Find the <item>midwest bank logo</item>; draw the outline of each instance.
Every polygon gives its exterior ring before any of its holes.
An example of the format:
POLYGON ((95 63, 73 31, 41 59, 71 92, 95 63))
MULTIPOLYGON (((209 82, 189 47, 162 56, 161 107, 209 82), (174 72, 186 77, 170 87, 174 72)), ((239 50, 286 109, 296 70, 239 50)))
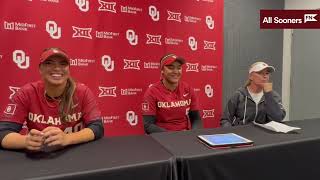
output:
POLYGON ((4 21, 3 25, 5 30, 20 31, 28 31, 32 29, 35 29, 36 28, 36 24, 32 24, 21 22, 10 22, 4 21))

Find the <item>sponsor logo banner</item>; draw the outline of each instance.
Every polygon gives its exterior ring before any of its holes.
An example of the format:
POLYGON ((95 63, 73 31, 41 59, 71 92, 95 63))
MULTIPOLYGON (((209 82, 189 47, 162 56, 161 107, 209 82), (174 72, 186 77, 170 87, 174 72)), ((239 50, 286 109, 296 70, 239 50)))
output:
POLYGON ((20 31, 28 31, 32 29, 35 29, 36 28, 36 24, 32 24, 20 22, 10 22, 4 21, 3 26, 4 24, 4 28, 5 30, 20 31))

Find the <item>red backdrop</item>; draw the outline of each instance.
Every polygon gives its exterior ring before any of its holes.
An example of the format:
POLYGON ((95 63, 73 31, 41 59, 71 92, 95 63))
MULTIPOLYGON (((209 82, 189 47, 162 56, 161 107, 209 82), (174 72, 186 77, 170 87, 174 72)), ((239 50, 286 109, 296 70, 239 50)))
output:
POLYGON ((9 99, 23 84, 40 79, 38 68, 40 54, 45 47, 59 47, 65 50, 71 58, 71 74, 77 80, 89 86, 96 96, 101 109, 107 136, 138 134, 143 134, 143 126, 141 114, 141 103, 144 92, 149 85, 159 80, 159 59, 166 53, 174 53, 185 58, 188 62, 183 70, 183 80, 193 86, 199 98, 201 114, 205 127, 214 127, 218 126, 221 113, 222 99, 223 8, 223 0, 160 0, 132 0, 126 1, 118 0, 1 0, 0 5, 0 53, 0 75, 1 79, 0 94, 0 107, 3 112, 9 99))

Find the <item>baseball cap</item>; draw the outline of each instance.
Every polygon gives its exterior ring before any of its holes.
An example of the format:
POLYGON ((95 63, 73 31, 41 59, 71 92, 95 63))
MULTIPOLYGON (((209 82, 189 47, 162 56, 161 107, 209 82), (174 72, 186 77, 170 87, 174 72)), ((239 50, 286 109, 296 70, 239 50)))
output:
POLYGON ((264 62, 257 62, 251 65, 249 70, 249 74, 253 72, 258 72, 263 70, 267 68, 268 68, 269 72, 271 73, 275 71, 275 68, 274 67, 269 65, 264 62))
POLYGON ((63 51, 58 48, 51 48, 49 49, 44 51, 41 55, 40 59, 40 63, 42 63, 48 59, 53 56, 58 56, 64 58, 69 64, 69 58, 67 54, 63 51))
POLYGON ((167 54, 169 55, 164 55, 166 56, 162 57, 160 61, 161 68, 162 70, 163 66, 172 64, 172 63, 176 61, 180 63, 182 65, 186 63, 184 62, 186 62, 184 58, 176 56, 175 54, 167 54))

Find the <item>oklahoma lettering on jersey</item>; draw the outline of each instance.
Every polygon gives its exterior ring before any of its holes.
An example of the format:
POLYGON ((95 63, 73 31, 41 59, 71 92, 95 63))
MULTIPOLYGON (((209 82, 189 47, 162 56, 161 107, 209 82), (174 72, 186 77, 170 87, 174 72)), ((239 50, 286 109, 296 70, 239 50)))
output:
POLYGON ((159 108, 167 108, 176 107, 180 107, 189 106, 191 103, 191 99, 186 100, 171 102, 158 102, 157 104, 159 108))
POLYGON ((198 110, 198 106, 197 99, 195 95, 194 91, 190 86, 181 81, 175 91, 171 91, 166 88, 161 81, 154 84, 145 91, 144 100, 142 104, 142 115, 152 115, 156 116, 156 120, 155 124, 161 127, 170 131, 174 131, 185 130, 191 129, 191 124, 188 115, 189 111, 198 110))
MULTIPOLYGON (((29 120, 33 122, 45 124, 57 126, 62 125, 61 120, 61 118, 59 117, 48 116, 46 120, 45 116, 42 114, 40 115, 29 112, 28 119, 29 120)), ((72 122, 80 120, 82 116, 82 114, 80 111, 79 113, 75 113, 71 115, 68 115, 66 119, 66 122, 72 122)))
POLYGON ((86 85, 77 83, 76 86, 76 90, 74 96, 74 105, 69 115, 67 115, 65 122, 60 118, 59 109, 59 102, 55 100, 48 99, 45 95, 44 85, 42 81, 37 81, 39 82, 30 83, 22 87, 16 94, 8 105, 10 107, 10 111, 4 111, 0 118, 1 120, 11 122, 15 122, 21 124, 23 124, 26 120, 28 129, 36 129, 40 131, 49 126, 53 126, 58 127, 68 133, 71 132, 75 132, 80 130, 88 124, 91 120, 95 120, 101 118, 101 113, 97 106, 97 104, 92 93, 86 85))

